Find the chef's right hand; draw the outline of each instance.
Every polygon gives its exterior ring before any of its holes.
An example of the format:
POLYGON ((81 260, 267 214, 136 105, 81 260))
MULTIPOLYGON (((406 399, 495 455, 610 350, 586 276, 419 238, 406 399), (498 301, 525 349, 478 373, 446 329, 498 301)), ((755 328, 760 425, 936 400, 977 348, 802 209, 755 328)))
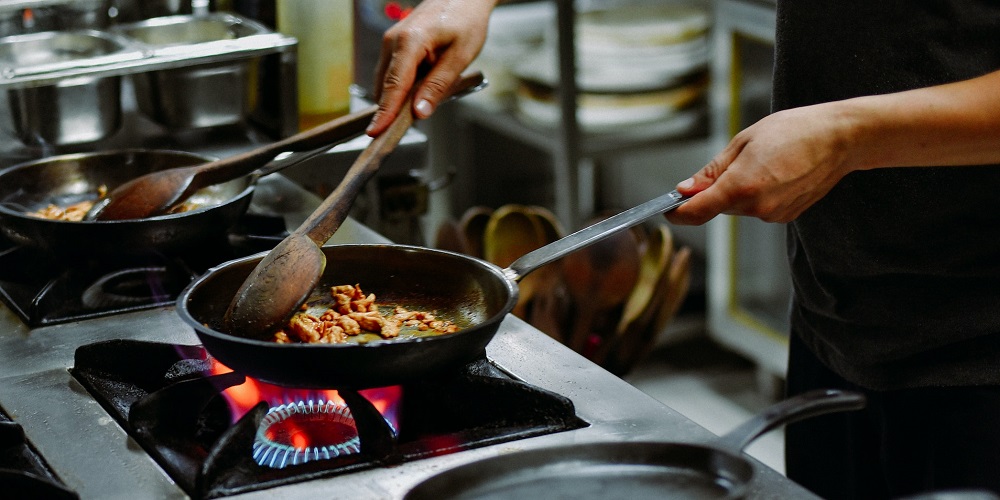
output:
POLYGON ((380 59, 375 76, 378 109, 366 133, 373 137, 379 135, 392 123, 420 75, 423 79, 414 93, 413 110, 415 118, 424 119, 431 115, 445 96, 447 91, 479 53, 485 42, 490 15, 498 0, 424 0, 406 17, 387 30, 383 37, 380 59))

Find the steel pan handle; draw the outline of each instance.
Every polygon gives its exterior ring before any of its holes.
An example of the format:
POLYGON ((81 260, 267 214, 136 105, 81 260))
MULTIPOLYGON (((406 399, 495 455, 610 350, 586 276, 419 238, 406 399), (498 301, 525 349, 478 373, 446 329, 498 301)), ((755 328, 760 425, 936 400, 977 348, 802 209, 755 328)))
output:
POLYGON ((502 272, 509 278, 517 282, 530 272, 581 248, 618 232, 636 225, 653 216, 667 212, 679 206, 689 199, 675 190, 610 217, 521 256, 502 272))
POLYGON ((861 393, 831 389, 809 391, 787 399, 769 407, 759 414, 724 435, 718 443, 721 448, 739 455, 745 447, 758 437, 780 426, 808 418, 836 412, 863 409, 866 404, 866 397, 861 393))

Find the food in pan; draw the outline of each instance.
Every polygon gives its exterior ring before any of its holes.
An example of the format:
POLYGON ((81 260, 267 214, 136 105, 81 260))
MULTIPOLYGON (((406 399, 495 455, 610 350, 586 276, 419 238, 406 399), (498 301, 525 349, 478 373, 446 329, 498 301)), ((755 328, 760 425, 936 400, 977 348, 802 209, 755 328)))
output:
MULTIPOLYGON (((82 221, 87 212, 91 209, 97 200, 89 200, 83 201, 66 206, 61 206, 54 204, 49 204, 45 207, 41 209, 27 212, 27 215, 51 220, 72 221, 82 221)), ((98 199, 106 195, 108 186, 102 185, 98 189, 98 199)))
MULTIPOLYGON (((107 187, 103 185, 98 188, 98 194, 96 199, 92 200, 78 202, 67 206, 61 206, 51 203, 42 209, 26 212, 27 215, 51 220, 70 221, 78 222, 83 220, 89 210, 93 207, 97 200, 105 196, 107 192, 107 187)), ((198 204, 191 201, 187 201, 171 210, 167 213, 179 213, 184 212, 198 208, 198 204)))
POLYGON ((375 301, 375 293, 365 295, 360 286, 356 285, 340 285, 331 287, 332 305, 317 315, 310 313, 308 304, 303 306, 303 310, 295 314, 284 328, 274 334, 273 340, 278 343, 344 343, 351 337, 367 333, 376 334, 385 339, 396 338, 399 334, 401 329, 407 327, 424 332, 430 331, 443 334, 456 332, 459 328, 454 322, 437 318, 431 311, 412 311, 397 305, 387 314, 383 314, 375 301))
POLYGON ((28 213, 28 215, 46 219, 68 221, 82 221, 86 214, 94 204, 94 201, 83 201, 64 207, 60 207, 54 204, 50 204, 42 209, 28 213))

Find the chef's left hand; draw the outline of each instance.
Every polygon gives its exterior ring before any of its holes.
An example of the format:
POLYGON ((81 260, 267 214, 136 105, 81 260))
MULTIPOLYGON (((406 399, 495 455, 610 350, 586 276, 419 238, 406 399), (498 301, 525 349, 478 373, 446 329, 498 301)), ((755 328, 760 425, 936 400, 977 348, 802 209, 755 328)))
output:
POLYGON ((725 148, 692 177, 677 185, 678 192, 692 199, 664 216, 673 224, 701 225, 720 214, 750 216, 769 222, 790 222, 829 192, 836 183, 852 169, 847 167, 844 131, 851 129, 837 122, 848 119, 837 114, 836 106, 818 105, 787 110, 771 114, 737 134, 725 148))

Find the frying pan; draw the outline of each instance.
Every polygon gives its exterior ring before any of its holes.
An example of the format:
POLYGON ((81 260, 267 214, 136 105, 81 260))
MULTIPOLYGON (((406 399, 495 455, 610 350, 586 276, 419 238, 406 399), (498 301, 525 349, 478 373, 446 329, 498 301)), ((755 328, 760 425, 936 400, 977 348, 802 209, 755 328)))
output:
POLYGON ((179 151, 131 149, 54 156, 13 166, 0 172, 0 232, 16 244, 61 256, 171 254, 187 251, 224 236, 249 207, 255 185, 261 177, 313 157, 329 149, 330 143, 314 150, 300 152, 268 162, 250 174, 201 189, 189 199, 198 209, 140 219, 65 221, 45 219, 26 215, 51 204, 62 206, 95 199, 100 186, 114 187, 147 173, 213 161, 212 157, 179 151))
POLYGON ((339 344, 275 343, 270 341, 241 337, 226 333, 224 314, 240 286, 265 254, 233 260, 211 269, 187 286, 177 299, 178 316, 194 329, 208 353, 227 366, 246 375, 272 384, 306 388, 349 388, 360 389, 392 385, 455 369, 481 356, 504 318, 518 301, 518 280, 532 271, 586 245, 679 206, 687 199, 673 191, 528 253, 503 269, 486 261, 453 252, 406 245, 334 245, 322 247, 328 263, 316 289, 315 297, 329 296, 329 286, 358 283, 365 293, 375 293, 377 303, 435 312, 438 317, 455 322, 462 329, 456 333, 430 336, 407 330, 391 341, 367 336, 351 337, 351 342, 339 344))
POLYGON ((50 204, 61 206, 94 199, 101 185, 111 188, 145 173, 176 167, 202 163, 214 159, 203 155, 176 151, 131 149, 55 156, 16 165, 0 172, 0 229, 5 236, 18 245, 66 256, 105 254, 115 255, 160 252, 168 254, 192 248, 210 238, 217 238, 236 222, 249 206, 252 193, 251 178, 246 177, 227 182, 199 192, 195 201, 201 208, 185 212, 137 220, 113 221, 57 221, 28 216, 26 212, 43 208, 50 204))
POLYGON ((534 498, 585 500, 591 499, 626 498, 633 500, 654 499, 739 499, 747 496, 754 472, 754 464, 742 455, 742 450, 757 437, 776 427, 802 419, 838 411, 857 410, 866 405, 862 394, 832 390, 818 390, 799 395, 778 403, 708 445, 674 442, 610 442, 580 443, 507 454, 466 464, 433 476, 417 485, 404 496, 404 500, 435 499, 520 500, 534 498))

